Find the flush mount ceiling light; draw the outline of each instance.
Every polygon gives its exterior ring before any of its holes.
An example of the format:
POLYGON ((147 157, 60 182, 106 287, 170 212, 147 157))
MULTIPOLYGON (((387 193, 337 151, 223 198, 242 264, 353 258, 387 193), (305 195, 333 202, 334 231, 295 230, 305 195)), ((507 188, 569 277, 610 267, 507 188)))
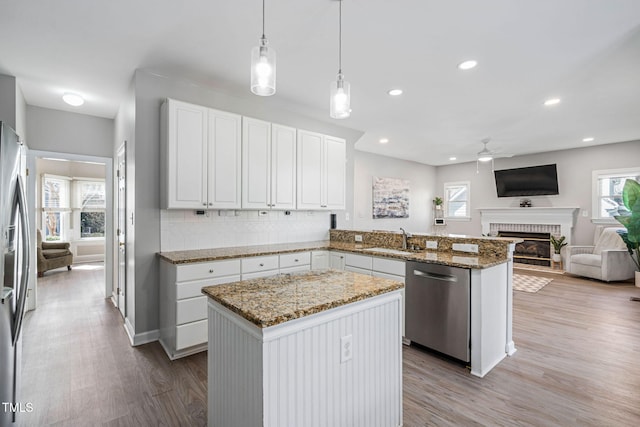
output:
POLYGON ((66 92, 62 97, 63 101, 70 105, 75 107, 80 106, 84 104, 84 100, 83 97, 77 94, 66 92))
POLYGON ((275 94, 276 90, 276 54, 274 49, 268 47, 268 42, 265 36, 265 0, 263 0, 262 21, 262 36, 259 41, 259 45, 253 48, 251 54, 251 92, 260 96, 270 96, 275 94))
POLYGON ((342 50, 342 0, 339 0, 339 7, 339 68, 336 81, 331 82, 330 87, 330 117, 337 119, 349 118, 351 112, 350 103, 350 85, 343 77, 341 64, 342 50))
POLYGON ((585 142, 590 142, 594 141, 594 138, 592 137, 585 137, 587 138, 583 138, 582 141, 585 142))
POLYGON ((478 62, 474 60, 468 60, 459 64, 458 67, 461 70, 469 70, 474 68, 477 66, 478 62))
POLYGON ((379 141, 379 143, 384 144, 388 143, 389 141, 389 139, 387 138, 381 138, 379 141))
POLYGON ((401 89, 392 89, 388 91, 388 94, 392 96, 398 96, 402 94, 403 92, 403 90, 401 89))
POLYGON ((544 101, 544 105, 547 106, 551 106, 559 104, 561 102, 560 98, 551 98, 544 101))

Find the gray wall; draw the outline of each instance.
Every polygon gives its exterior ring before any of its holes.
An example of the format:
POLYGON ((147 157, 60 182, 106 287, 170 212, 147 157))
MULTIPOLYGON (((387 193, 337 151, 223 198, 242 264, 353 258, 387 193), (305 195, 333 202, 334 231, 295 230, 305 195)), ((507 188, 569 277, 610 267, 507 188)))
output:
POLYGON ((0 75, 0 121, 8 124, 12 128, 16 131, 16 80, 14 76, 0 75))
MULTIPOLYGON (((595 226, 591 221, 592 191, 592 170, 640 167, 640 141, 626 142, 543 153, 495 160, 495 169, 504 169, 556 163, 558 172, 559 195, 530 197, 533 206, 544 207, 577 207, 581 209, 578 216, 572 242, 576 244, 588 244, 592 243, 595 226), (582 210, 587 210, 588 217, 582 216, 582 210)), ((520 197, 497 198, 494 177, 490 164, 480 164, 478 173, 476 173, 476 162, 438 167, 436 193, 442 196, 444 183, 454 181, 471 181, 471 222, 448 222, 448 232, 453 233, 477 235, 481 233, 480 213, 477 208, 510 207, 518 207, 520 197)))
MULTIPOLYGON (((347 140, 347 212, 353 212, 353 199, 348 196, 353 193, 354 145, 363 133, 331 123, 327 116, 327 122, 318 121, 282 107, 282 100, 254 96, 248 93, 246 97, 235 96, 198 85, 186 80, 166 77, 139 69, 134 76, 135 96, 135 107, 134 164, 135 182, 135 236, 135 283, 129 286, 135 288, 135 335, 158 329, 158 260, 156 254, 160 249, 160 105, 168 97, 298 128, 330 134, 347 140)), ((352 227, 353 216, 348 222, 342 212, 337 225, 342 228, 352 227)), ((127 305, 127 316, 133 315, 127 305)))
POLYGON ((48 151, 113 158, 114 120, 69 112, 32 106, 27 106, 27 131, 29 148, 35 150, 48 151))
POLYGON ((431 232, 432 216, 432 201, 435 196, 436 178, 436 168, 419 163, 391 158, 366 152, 356 151, 355 157, 354 182, 354 221, 353 228, 357 230, 368 230, 381 229, 398 231, 400 227, 411 232, 431 232), (404 179, 409 180, 409 218, 395 219, 372 219, 372 182, 374 176, 404 179))

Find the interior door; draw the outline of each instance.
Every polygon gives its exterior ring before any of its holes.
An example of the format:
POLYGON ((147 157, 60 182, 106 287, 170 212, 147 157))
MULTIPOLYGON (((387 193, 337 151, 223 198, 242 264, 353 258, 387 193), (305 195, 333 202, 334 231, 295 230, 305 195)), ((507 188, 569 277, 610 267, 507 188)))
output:
POLYGON ((117 157, 118 166, 117 171, 118 190, 117 213, 117 222, 118 254, 117 259, 118 271, 116 285, 114 292, 116 305, 124 319, 126 314, 125 307, 126 277, 126 228, 127 224, 126 215, 126 140, 119 149, 117 157))

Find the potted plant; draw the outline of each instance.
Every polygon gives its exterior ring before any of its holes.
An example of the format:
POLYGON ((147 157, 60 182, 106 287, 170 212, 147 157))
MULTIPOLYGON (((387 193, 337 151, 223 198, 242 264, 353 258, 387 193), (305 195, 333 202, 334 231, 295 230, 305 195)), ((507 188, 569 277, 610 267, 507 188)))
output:
POLYGON ((635 279, 635 285, 640 287, 640 183, 630 179, 627 179, 623 188, 622 196, 624 205, 630 213, 623 215, 614 216, 616 220, 622 224, 626 228, 626 232, 619 233, 626 245, 630 255, 636 266, 635 279))
POLYGON ((436 196, 433 200, 433 202, 435 206, 435 208, 439 210, 442 209, 443 201, 443 199, 439 197, 436 196))
POLYGON ((554 253, 552 257, 552 258, 554 262, 560 262, 561 260, 561 248, 567 245, 566 239, 565 236, 560 236, 557 238, 553 235, 551 235, 550 238, 551 244, 553 245, 554 249, 554 253))

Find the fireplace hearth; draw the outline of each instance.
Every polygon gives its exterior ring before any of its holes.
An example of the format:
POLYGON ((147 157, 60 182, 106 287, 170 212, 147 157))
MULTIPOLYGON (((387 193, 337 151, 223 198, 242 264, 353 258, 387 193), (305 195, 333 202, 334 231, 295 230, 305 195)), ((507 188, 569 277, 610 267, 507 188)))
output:
POLYGON ((519 231, 499 231, 497 236, 504 237, 511 237, 524 239, 522 243, 516 243, 513 257, 515 262, 532 265, 551 266, 551 254, 550 233, 523 232, 519 231))

